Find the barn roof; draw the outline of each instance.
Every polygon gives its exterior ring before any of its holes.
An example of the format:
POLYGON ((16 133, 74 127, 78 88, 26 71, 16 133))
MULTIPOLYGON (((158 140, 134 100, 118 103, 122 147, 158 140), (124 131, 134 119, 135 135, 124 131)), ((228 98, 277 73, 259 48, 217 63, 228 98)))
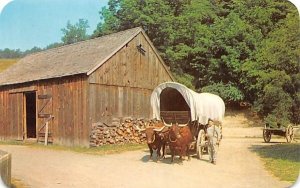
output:
MULTIPOLYGON (((0 74, 0 85, 9 85, 22 83, 53 78, 82 74, 90 75, 92 73, 103 64, 112 56, 116 53, 125 45, 133 39, 137 34, 142 33, 148 41, 152 48, 156 51, 148 37, 146 35, 142 28, 139 27, 104 36, 60 47, 47 50, 29 55, 23 58, 0 74)), ((164 66, 171 77, 172 77, 165 65, 164 66)), ((162 59, 158 56, 163 63, 162 59)))

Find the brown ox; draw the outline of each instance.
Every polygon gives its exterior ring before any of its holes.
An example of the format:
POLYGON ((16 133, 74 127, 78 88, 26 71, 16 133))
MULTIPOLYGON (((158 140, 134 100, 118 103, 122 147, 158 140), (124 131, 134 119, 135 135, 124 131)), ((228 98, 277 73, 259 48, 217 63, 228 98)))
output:
POLYGON ((158 122, 152 126, 142 129, 138 127, 135 128, 140 131, 145 131, 147 144, 150 151, 150 159, 151 159, 153 154, 153 150, 156 150, 157 154, 157 158, 164 157, 165 151, 165 142, 161 133, 161 132, 164 127, 164 123, 160 122, 158 122), (161 156, 161 148, 163 151, 163 155, 161 156))
POLYGON ((180 157, 181 158, 187 155, 188 157, 188 159, 190 159, 189 152, 189 147, 191 143, 193 140, 192 134, 188 125, 189 124, 184 125, 174 124, 176 125, 171 125, 171 127, 169 133, 169 145, 171 152, 172 157, 171 158, 171 163, 172 161, 173 163, 175 154, 179 155, 180 157))

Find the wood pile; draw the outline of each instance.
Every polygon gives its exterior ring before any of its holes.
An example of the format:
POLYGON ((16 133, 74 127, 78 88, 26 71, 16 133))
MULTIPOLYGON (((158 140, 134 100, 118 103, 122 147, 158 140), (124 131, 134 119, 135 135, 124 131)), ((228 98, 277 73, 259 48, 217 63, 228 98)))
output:
POLYGON ((143 132, 138 131, 135 127, 138 126, 141 128, 145 128, 145 127, 150 125, 156 120, 141 119, 125 118, 124 120, 116 118, 114 118, 111 124, 107 124, 100 122, 95 123, 92 125, 92 129, 90 137, 90 146, 92 147, 96 147, 109 144, 115 144, 138 143, 145 143, 146 137, 144 130, 143 132))

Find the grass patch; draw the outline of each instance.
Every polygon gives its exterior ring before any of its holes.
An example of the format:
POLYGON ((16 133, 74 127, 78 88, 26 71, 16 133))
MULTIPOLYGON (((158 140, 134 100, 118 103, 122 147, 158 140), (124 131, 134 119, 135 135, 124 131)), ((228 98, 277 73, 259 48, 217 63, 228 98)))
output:
POLYGON ((0 72, 4 71, 6 69, 10 66, 16 63, 19 59, 0 59, 0 72))
POLYGON ((292 144, 283 144, 273 145, 261 147, 254 149, 263 160, 265 164, 267 170, 271 171, 272 175, 273 174, 281 180, 285 181, 294 182, 297 180, 299 174, 300 164, 300 144, 296 144, 294 143, 292 144))
POLYGON ((33 148, 46 149, 58 150, 63 151, 70 151, 80 153, 96 155, 100 155, 115 154, 124 152, 129 151, 133 151, 137 150, 146 149, 148 145, 144 144, 126 144, 106 145, 99 147, 85 148, 87 147, 70 147, 58 145, 54 145, 50 144, 47 146, 37 143, 26 143, 19 141, 0 141, 0 145, 17 145, 28 146, 33 148))

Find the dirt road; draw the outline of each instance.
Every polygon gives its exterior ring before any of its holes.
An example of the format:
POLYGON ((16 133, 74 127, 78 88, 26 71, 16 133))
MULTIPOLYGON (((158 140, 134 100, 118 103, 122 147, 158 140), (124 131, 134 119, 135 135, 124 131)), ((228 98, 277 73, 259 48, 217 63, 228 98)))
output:
POLYGON ((1 145, 0 149, 5 150, 12 153, 12 173, 14 177, 20 179, 30 187, 35 188, 41 188, 70 187, 74 188, 93 187, 113 188, 126 187, 170 187, 174 188, 179 187, 198 187, 202 185, 205 187, 232 187, 276 187, 280 188, 289 186, 289 183, 279 181, 268 173, 264 168, 262 163, 256 154, 250 151, 254 148, 264 144, 261 139, 245 138, 226 138, 225 136, 219 149, 217 165, 213 165, 207 162, 208 156, 205 156, 203 160, 193 159, 181 163, 177 159, 174 164, 170 164, 170 157, 158 163, 148 159, 149 156, 148 151, 137 151, 105 156, 98 156, 81 154, 65 151, 60 151, 30 148, 26 146, 5 146, 1 145))
MULTIPOLYGON (((193 157, 190 161, 184 161, 181 164, 178 159, 171 165, 169 155, 167 159, 160 162, 155 162, 149 159, 149 152, 145 150, 124 153, 115 155, 99 156, 80 154, 73 152, 31 148, 26 146, 6 146, 0 145, 0 149, 2 149, 12 153, 12 175, 33 188, 69 188, 99 187, 104 188, 155 188, 159 187, 186 188, 202 187, 221 188, 231 188, 264 187, 281 188, 290 186, 290 183, 280 181, 271 175, 265 170, 261 161, 257 155, 252 151, 254 148, 266 145, 261 137, 262 132, 261 127, 256 127, 260 123, 248 118, 246 113, 228 113, 224 121, 223 132, 224 138, 219 149, 218 155, 217 166, 207 162, 209 156, 205 155, 203 161, 193 157)), ((277 140, 285 143, 284 138, 277 140)))

